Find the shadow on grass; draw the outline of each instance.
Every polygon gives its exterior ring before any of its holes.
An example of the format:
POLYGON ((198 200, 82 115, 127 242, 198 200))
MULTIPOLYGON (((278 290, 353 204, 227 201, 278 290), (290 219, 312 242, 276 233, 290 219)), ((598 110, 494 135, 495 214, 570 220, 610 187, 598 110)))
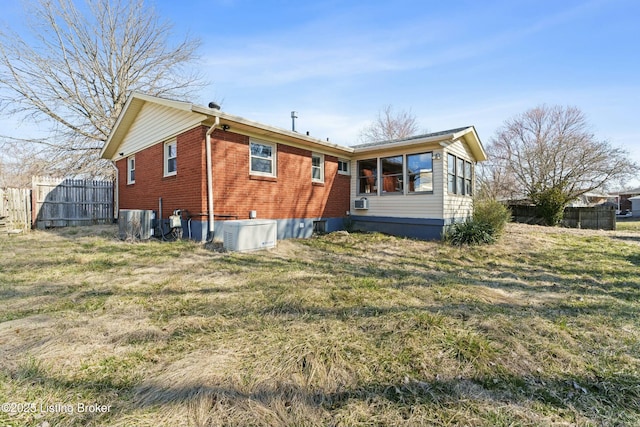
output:
MULTIPOLYGON (((205 403, 213 415, 220 413, 225 416, 245 411, 245 416, 260 417, 263 411, 255 411, 256 407, 274 410, 285 408, 289 411, 322 414, 322 422, 333 421, 341 413, 355 404, 380 408, 388 406, 414 411, 420 408, 433 412, 435 417, 451 417, 451 411, 458 413, 471 402, 481 404, 480 409, 510 407, 508 419, 516 420, 535 407, 554 419, 558 416, 566 421, 575 421, 576 416, 593 423, 609 425, 630 425, 640 419, 640 377, 623 374, 612 374, 608 377, 563 375, 548 377, 533 374, 520 376, 498 372, 494 375, 463 377, 447 380, 424 380, 408 377, 396 383, 368 382, 329 390, 304 386, 292 380, 267 379, 260 383, 241 386, 224 380, 219 383, 195 382, 186 386, 167 386, 155 384, 151 381, 121 380, 107 374, 98 380, 60 378, 49 374, 38 363, 30 363, 14 371, 4 371, 5 376, 18 384, 27 385, 34 390, 42 389, 60 396, 77 396, 79 402, 87 399, 114 406, 108 417, 125 415, 135 410, 180 404, 205 403), (522 412, 512 411, 515 407, 523 408, 522 412)), ((75 423, 100 421, 100 414, 86 414, 75 418, 75 423)))
POLYGON ((381 409, 387 406, 402 408, 412 412, 422 407, 432 411, 436 417, 448 418, 452 415, 448 410, 458 412, 471 402, 481 403, 483 409, 509 407, 512 421, 518 419, 518 411, 511 411, 518 406, 526 411, 533 407, 545 407, 544 412, 555 420, 558 415, 566 420, 575 420, 576 415, 592 422, 618 424, 638 421, 640 393, 638 378, 620 375, 607 379, 580 377, 568 375, 559 378, 548 378, 537 376, 515 377, 459 378, 452 380, 423 381, 407 377, 399 383, 367 383, 354 387, 346 387, 331 391, 308 388, 292 382, 279 382, 275 380, 256 385, 253 391, 242 391, 230 384, 195 384, 184 387, 159 387, 151 383, 141 384, 136 390, 135 404, 145 408, 179 403, 186 404, 205 398, 211 412, 239 411, 253 408, 255 413, 256 406, 269 409, 288 408, 292 411, 301 410, 295 406, 307 408, 306 413, 323 413, 324 422, 334 421, 337 414, 355 405, 371 406, 381 409))

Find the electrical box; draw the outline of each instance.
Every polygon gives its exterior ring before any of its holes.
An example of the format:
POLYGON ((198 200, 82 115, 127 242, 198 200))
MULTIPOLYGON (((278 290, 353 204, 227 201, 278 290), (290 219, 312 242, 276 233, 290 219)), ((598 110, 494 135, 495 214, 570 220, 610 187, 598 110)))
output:
POLYGON ((369 203, 368 199, 364 198, 362 198, 362 199, 354 201, 354 209, 361 210, 365 210, 369 209, 369 203))
POLYGON ((152 210, 137 210, 121 209, 119 212, 118 222, 119 232, 119 238, 123 240, 149 240, 153 235, 155 216, 155 212, 152 210))
POLYGON ((231 251, 250 251, 271 248, 275 247, 277 243, 277 220, 232 220, 230 221, 224 221, 223 244, 225 249, 231 251))
POLYGON ((182 226, 182 220, 181 216, 177 215, 172 215, 170 216, 169 217, 169 227, 172 228, 181 228, 182 226))

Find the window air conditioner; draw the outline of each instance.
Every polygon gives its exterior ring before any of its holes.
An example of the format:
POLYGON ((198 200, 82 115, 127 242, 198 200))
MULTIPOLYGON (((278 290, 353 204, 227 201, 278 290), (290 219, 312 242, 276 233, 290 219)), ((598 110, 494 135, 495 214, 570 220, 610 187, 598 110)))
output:
POLYGON ((364 210, 369 209, 369 203, 368 199, 364 198, 362 198, 362 199, 354 201, 354 208, 357 209, 364 210))

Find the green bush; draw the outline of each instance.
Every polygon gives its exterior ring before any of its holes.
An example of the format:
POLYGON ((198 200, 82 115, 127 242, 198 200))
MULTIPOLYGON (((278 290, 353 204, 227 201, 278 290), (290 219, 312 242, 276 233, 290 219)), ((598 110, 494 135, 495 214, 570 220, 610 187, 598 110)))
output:
POLYGON ((512 215, 508 207, 494 199, 474 200, 473 221, 489 225, 493 230, 494 237, 497 237, 501 235, 507 223, 511 221, 512 215))
POLYGON ((536 205, 537 209, 538 215, 544 219, 547 226, 556 226, 562 221, 566 205, 568 200, 566 194, 559 188, 552 187, 538 192, 531 195, 531 198, 536 205))
POLYGON ((511 219, 511 213, 509 209, 501 203, 492 199, 484 199, 474 201, 474 212, 472 217, 464 222, 455 224, 449 229, 445 236, 445 240, 455 246, 470 245, 489 244, 494 243, 504 230, 505 226, 511 219))
POLYGON ((490 244, 495 242, 497 238, 497 234, 491 225, 487 223, 470 219, 465 222, 454 224, 449 230, 445 236, 445 240, 451 244, 456 246, 469 245, 490 244))

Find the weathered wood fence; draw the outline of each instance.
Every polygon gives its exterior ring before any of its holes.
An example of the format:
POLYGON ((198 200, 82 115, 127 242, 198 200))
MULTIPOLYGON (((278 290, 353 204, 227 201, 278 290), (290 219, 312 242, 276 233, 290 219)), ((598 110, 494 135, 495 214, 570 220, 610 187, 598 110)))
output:
POLYGON ((0 189, 0 229, 10 233, 28 231, 31 227, 31 191, 28 189, 9 188, 5 189, 0 189))
POLYGON ((102 224, 112 223, 114 216, 114 182, 109 180, 91 180, 57 179, 42 177, 34 177, 32 181, 33 227, 40 229, 44 228, 102 224))
MULTIPOLYGON (((598 206, 594 207, 569 207, 565 208, 562 225, 566 227, 573 228, 593 229, 612 230, 616 230, 616 223, 615 208, 608 206, 598 206)), ((512 220, 516 222, 541 225, 544 224, 544 220, 538 216, 535 206, 519 205, 509 205, 512 213, 512 220)))

